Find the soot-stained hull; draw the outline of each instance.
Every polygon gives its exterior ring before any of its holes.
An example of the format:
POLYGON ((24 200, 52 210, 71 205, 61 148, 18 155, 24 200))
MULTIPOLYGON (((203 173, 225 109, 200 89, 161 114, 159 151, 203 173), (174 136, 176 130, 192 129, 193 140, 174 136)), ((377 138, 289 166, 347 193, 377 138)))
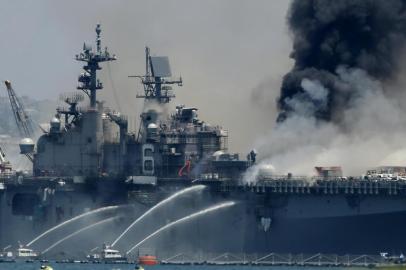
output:
POLYGON ((315 253, 354 254, 377 254, 384 251, 399 253, 405 249, 406 237, 403 232, 406 221, 406 200, 400 197, 370 196, 356 195, 346 196, 338 194, 316 196, 312 195, 272 194, 249 194, 239 192, 226 195, 212 195, 211 201, 223 199, 233 199, 238 203, 231 208, 214 213, 164 234, 159 239, 150 242, 149 246, 162 247, 162 253, 168 250, 182 252, 194 250, 196 252, 231 252, 253 254, 261 254, 274 252, 281 253, 303 253, 310 254, 315 253))
MULTIPOLYGON (((242 190, 222 192, 208 188, 204 191, 183 196, 162 208, 145 220, 142 226, 132 231, 120 242, 119 247, 124 250, 165 224, 220 202, 235 201, 237 205, 207 215, 173 228, 145 243, 145 247, 149 247, 161 252, 183 252, 187 251, 265 253, 269 252, 294 253, 374 254, 384 251, 401 252, 406 246, 406 237, 403 231, 406 224, 406 199, 401 196, 389 196, 354 194, 350 195, 338 194, 289 194, 259 193, 242 190)), ((110 185, 104 183, 99 186, 87 187, 39 193, 36 187, 14 187, 0 193, 0 246, 14 245, 19 241, 26 243, 40 233, 70 218, 87 211, 108 205, 131 204, 130 210, 125 208, 115 213, 123 216, 123 220, 103 230, 104 239, 93 239, 87 233, 77 237, 85 239, 91 245, 111 241, 130 223, 152 205, 182 187, 169 186, 127 191, 121 185, 110 185), (24 208, 31 208, 28 213, 24 208), (30 203, 36 203, 33 208, 30 203), (31 195, 24 197, 20 194, 31 195)), ((67 234, 89 224, 97 219, 82 221, 37 243, 37 248, 43 248, 67 234)), ((98 220, 111 216, 112 212, 97 216, 98 220)), ((67 243, 60 246, 59 250, 67 250, 71 244, 67 243)))
MULTIPOLYGON (((153 214, 122 240, 118 246, 124 251, 154 231, 167 223, 217 203, 231 200, 237 202, 235 206, 212 213, 168 230, 144 244, 144 248, 152 248, 160 253, 193 251, 200 252, 223 252, 266 253, 270 252, 293 253, 375 254, 383 251, 400 252, 405 249, 406 237, 403 231, 406 224, 406 200, 398 196, 371 196, 357 195, 345 196, 341 194, 330 195, 276 194, 261 194, 243 191, 221 192, 207 190, 203 192, 182 197, 153 214)), ((103 196, 89 196, 89 190, 61 191, 46 195, 40 194, 41 207, 35 208, 32 215, 16 215, 13 202, 16 195, 24 193, 38 195, 36 189, 16 188, 0 193, 0 244, 5 246, 19 242, 25 243, 40 233, 65 220, 89 210, 108 205, 131 203, 132 208, 119 213, 126 217, 120 222, 100 229, 104 239, 88 233, 78 237, 90 248, 103 242, 111 241, 132 221, 150 206, 138 198, 153 197, 158 201, 173 192, 173 186, 167 190, 160 188, 153 190, 136 192, 137 196, 131 196, 125 192, 119 196, 120 187, 102 192, 103 196)), ((67 234, 89 224, 90 220, 85 220, 37 243, 35 247, 42 249, 67 234)), ((69 251, 73 243, 68 241, 54 251, 69 251)), ((109 216, 106 214, 98 217, 100 219, 109 216)))

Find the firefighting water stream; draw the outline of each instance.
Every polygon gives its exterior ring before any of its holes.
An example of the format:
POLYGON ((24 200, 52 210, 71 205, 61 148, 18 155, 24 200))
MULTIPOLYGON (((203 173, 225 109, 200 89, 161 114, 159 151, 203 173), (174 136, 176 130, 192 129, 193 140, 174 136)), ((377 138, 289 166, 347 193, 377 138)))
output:
POLYGON ((211 3, 204 14, 204 4, 149 4, 140 8, 114 4, 81 6, 64 6, 62 17, 55 12, 59 5, 50 8, 18 6, 3 16, 11 16, 2 25, 8 40, 3 50, 3 76, 7 95, 0 100, 0 247, 13 246, 0 251, 0 261, 44 260, 40 251, 46 250, 46 259, 52 261, 132 262, 135 257, 155 256, 159 262, 183 253, 182 259, 203 262, 218 261, 213 254, 244 254, 258 263, 256 254, 339 254, 377 256, 382 252, 403 253, 406 247, 406 149, 404 141, 406 130, 406 0, 375 1, 371 0, 305 1, 283 1, 284 10, 262 3, 211 3), (286 38, 282 51, 271 53, 282 36, 272 30, 278 20, 286 38), (46 100, 39 102, 24 98, 24 91, 36 97, 47 91, 45 97, 52 99, 61 94, 59 103, 46 100), (33 28, 24 18, 36 12, 42 23, 33 28), (40 125, 33 135, 23 131, 29 124, 27 117, 40 125), (27 158, 27 166, 20 166, 10 158, 15 155, 27 158), (228 201, 238 204, 218 211, 211 210, 228 201), (117 221, 95 224, 116 216, 123 216, 117 221), (87 254, 94 247, 103 244, 99 251, 87 254), (135 245, 128 257, 122 254, 135 245), (91 10, 95 17, 82 10, 91 10), (67 17, 71 22, 58 21, 67 17), (222 40, 226 46, 217 47, 222 40))
POLYGON ((197 191, 199 191, 205 188, 205 186, 203 185, 198 185, 190 187, 181 190, 177 192, 165 199, 161 201, 143 214, 127 227, 117 238, 112 244, 111 246, 113 247, 126 233, 138 223, 155 210, 160 207, 172 201, 176 198, 186 193, 197 191))
POLYGON ((43 249, 42 254, 44 254, 58 245, 63 242, 83 232, 87 230, 106 223, 110 222, 119 218, 120 217, 112 217, 110 218, 104 219, 102 220, 87 226, 80 229, 62 238, 51 245, 44 250, 43 249))
POLYGON ((217 210, 235 205, 235 202, 231 201, 230 202, 226 202, 219 204, 213 206, 200 211, 194 213, 182 218, 167 224, 154 232, 139 242, 126 252, 126 254, 128 254, 145 242, 156 235, 174 226, 178 225, 182 223, 190 220, 217 210))
POLYGON ((129 205, 116 205, 114 206, 108 206, 100 208, 81 214, 63 222, 55 226, 44 232, 35 238, 26 245, 28 247, 35 243, 36 242, 40 239, 52 232, 77 220, 86 217, 100 213, 108 211, 112 211, 117 210, 124 207, 129 207, 129 205))

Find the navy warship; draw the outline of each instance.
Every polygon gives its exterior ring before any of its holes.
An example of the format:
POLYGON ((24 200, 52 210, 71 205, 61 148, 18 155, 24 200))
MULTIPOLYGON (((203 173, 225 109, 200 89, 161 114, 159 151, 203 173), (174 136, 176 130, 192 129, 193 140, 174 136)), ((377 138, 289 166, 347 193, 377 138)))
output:
MULTIPOLYGON (((260 171, 253 182, 243 181, 248 169, 257 166, 256 151, 252 151, 241 160, 238 154, 230 153, 227 146, 228 136, 227 130, 199 119, 197 108, 180 105, 171 113, 169 105, 175 96, 173 87, 183 85, 182 77, 173 80, 168 57, 152 56, 148 47, 145 51, 145 74, 137 77, 141 82, 144 91, 136 97, 145 99, 138 132, 129 132, 127 118, 119 112, 106 107, 96 96, 104 86, 97 76, 101 63, 118 59, 101 46, 101 27, 96 25, 96 48, 84 43, 82 52, 75 59, 85 65, 78 79, 77 93, 63 96, 66 107, 58 107, 48 126, 41 128, 42 134, 36 142, 28 138, 32 128, 25 115, 17 105, 15 118, 21 127, 21 151, 32 163, 32 173, 15 172, 1 153, 0 201, 0 247, 15 245, 19 240, 26 243, 37 235, 62 222, 90 210, 112 205, 131 205, 132 209, 126 210, 123 219, 129 221, 174 192, 191 185, 204 184, 207 190, 201 194, 184 198, 171 210, 161 214, 154 223, 167 223, 171 216, 189 212, 197 206, 225 200, 237 201, 236 205, 226 211, 213 214, 179 230, 172 230, 155 241, 154 248, 165 251, 234 252, 257 253, 281 252, 298 253, 377 254, 383 251, 401 252, 406 246, 406 238, 403 227, 406 223, 406 182, 402 176, 402 168, 380 168, 389 172, 371 172, 366 177, 342 177, 339 168, 318 167, 316 177, 303 177, 288 175, 276 176, 264 169, 260 171), (85 98, 89 100, 88 105, 81 105, 85 98)), ((129 246, 134 240, 129 234, 117 248, 129 246)), ((124 220, 115 224, 115 237, 124 227, 124 220)), ((47 244, 38 242, 33 248, 39 250, 47 244)), ((7 90, 12 91, 11 82, 6 82, 7 90)), ((89 248, 83 240, 83 249, 89 248)))

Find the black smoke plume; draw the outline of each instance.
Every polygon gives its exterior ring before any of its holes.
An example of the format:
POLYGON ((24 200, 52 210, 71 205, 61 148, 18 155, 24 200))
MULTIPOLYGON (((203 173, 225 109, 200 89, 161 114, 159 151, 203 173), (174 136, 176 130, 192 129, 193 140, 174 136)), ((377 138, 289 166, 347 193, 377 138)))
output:
POLYGON ((406 35, 406 0, 293 0, 288 15, 288 24, 293 37, 293 49, 291 56, 295 61, 294 67, 284 78, 278 103, 279 112, 278 121, 281 122, 293 115, 297 114, 314 117, 318 120, 340 122, 340 113, 352 106, 352 100, 360 93, 355 91, 348 85, 342 82, 338 71, 341 67, 347 69, 360 69, 364 71, 375 80, 383 82, 390 80, 394 77, 399 69, 401 55, 405 47, 406 35), (316 85, 316 90, 309 91, 304 80, 307 80, 307 86, 313 90, 316 85))

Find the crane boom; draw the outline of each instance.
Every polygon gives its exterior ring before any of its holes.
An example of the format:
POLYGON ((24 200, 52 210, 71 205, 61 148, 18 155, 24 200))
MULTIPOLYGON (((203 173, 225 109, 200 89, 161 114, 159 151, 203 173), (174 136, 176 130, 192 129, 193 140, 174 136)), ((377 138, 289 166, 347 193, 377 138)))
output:
POLYGON ((21 102, 11 85, 10 81, 6 80, 5 83, 10 101, 11 106, 16 123, 20 133, 21 138, 32 137, 33 135, 33 129, 31 121, 26 112, 22 102, 21 102))

